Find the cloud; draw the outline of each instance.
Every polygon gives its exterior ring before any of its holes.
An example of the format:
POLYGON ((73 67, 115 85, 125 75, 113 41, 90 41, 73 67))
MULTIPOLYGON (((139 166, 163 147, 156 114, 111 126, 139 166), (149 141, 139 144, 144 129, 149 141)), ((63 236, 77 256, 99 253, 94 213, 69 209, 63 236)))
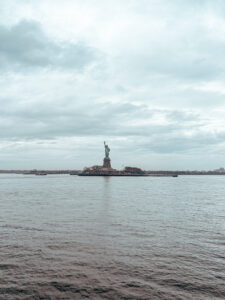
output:
MULTIPOLYGON (((88 139, 98 138, 114 140, 118 138, 122 140, 121 145, 126 148, 128 140, 132 145, 133 149, 143 149, 144 152, 155 153, 173 153, 188 152, 192 150, 203 148, 208 145, 218 145, 222 143, 225 135, 224 130, 218 130, 218 124, 214 122, 214 116, 210 117, 211 114, 188 110, 181 110, 152 108, 145 104, 134 104, 127 102, 100 102, 96 99, 91 101, 85 97, 78 100, 64 94, 54 98, 46 98, 43 96, 38 99, 20 100, 12 98, 4 102, 0 109, 0 128, 1 126, 0 136, 2 140, 20 141, 57 140, 64 138, 85 137, 88 139)), ((221 128, 225 125, 223 120, 219 125, 221 128)), ((66 83, 62 81, 62 86, 66 83)))
POLYGON ((67 41, 56 41, 47 36, 42 29, 39 22, 22 20, 17 24, 10 27, 0 26, 0 68, 3 70, 33 70, 36 68, 46 68, 69 69, 74 72, 82 70, 83 68, 94 61, 97 55, 97 50, 80 43, 74 44, 67 41))
POLYGON ((6 161, 16 163, 15 152, 21 157, 20 167, 25 155, 41 164, 40 156, 51 159, 51 166, 57 166, 60 157, 68 157, 67 166, 72 158, 79 157, 79 163, 85 165, 88 155, 83 148, 90 149, 92 158, 98 158, 98 150, 103 140, 107 140, 111 146, 115 161, 120 161, 120 153, 129 161, 146 161, 151 166, 175 166, 190 162, 194 166, 204 157, 202 165, 210 163, 206 156, 213 153, 215 165, 218 161, 216 155, 220 152, 221 160, 225 149, 224 140, 224 113, 225 109, 224 94, 224 79, 225 19, 223 1, 135 0, 124 2, 119 0, 111 1, 102 0, 98 1, 77 0, 54 1, 54 7, 51 0, 30 1, 21 0, 19 4, 13 0, 1 1, 0 16, 0 129, 1 145, 9 145, 2 149, 6 161), (50 148, 54 155, 48 153, 50 148))

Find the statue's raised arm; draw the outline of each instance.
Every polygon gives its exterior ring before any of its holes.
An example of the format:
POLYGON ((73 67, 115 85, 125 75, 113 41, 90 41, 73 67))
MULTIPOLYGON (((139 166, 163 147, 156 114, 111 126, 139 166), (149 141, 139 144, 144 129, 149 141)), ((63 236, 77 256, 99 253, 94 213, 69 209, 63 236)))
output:
POLYGON ((109 158, 110 149, 108 145, 105 143, 105 142, 104 140, 105 153, 105 157, 108 158, 109 158))

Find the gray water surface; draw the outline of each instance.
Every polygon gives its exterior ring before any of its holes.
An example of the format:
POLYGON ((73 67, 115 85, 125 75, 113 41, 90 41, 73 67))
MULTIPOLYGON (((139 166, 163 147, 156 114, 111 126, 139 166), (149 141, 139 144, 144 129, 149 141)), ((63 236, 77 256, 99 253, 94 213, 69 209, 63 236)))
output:
POLYGON ((225 176, 181 176, 177 178, 165 177, 83 177, 64 175, 35 176, 31 175, 0 175, 0 299, 156 299, 225 299, 225 176))

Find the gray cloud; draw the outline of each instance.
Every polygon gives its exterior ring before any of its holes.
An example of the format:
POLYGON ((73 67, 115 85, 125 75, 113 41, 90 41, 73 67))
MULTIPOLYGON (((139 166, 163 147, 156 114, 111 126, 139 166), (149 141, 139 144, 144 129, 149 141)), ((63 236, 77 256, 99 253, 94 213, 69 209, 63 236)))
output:
POLYGON ((24 20, 11 27, 0 26, 0 69, 18 70, 40 68, 46 67, 51 68, 55 68, 70 69, 74 71, 80 70, 87 65, 95 60, 98 52, 94 49, 83 44, 75 44, 68 42, 57 42, 48 37, 43 31, 39 23, 34 21, 28 21, 24 20))
POLYGON ((161 135, 159 139, 159 137, 152 140, 151 143, 145 145, 146 149, 148 147, 152 152, 161 153, 173 154, 174 153, 183 153, 183 154, 191 152, 194 153, 195 150, 199 150, 202 149, 203 153, 206 148, 212 146, 216 147, 220 144, 224 143, 225 136, 225 132, 222 134, 211 134, 198 131, 195 135, 187 136, 178 133, 175 136, 171 135, 161 135))
POLYGON ((179 153, 201 148, 207 145, 216 145, 224 142, 225 132, 209 133, 205 129, 210 120, 195 112, 165 109, 149 109, 145 104, 141 105, 136 105, 129 103, 82 103, 78 105, 73 99, 67 99, 67 105, 64 99, 58 99, 54 106, 52 101, 44 103, 40 106, 40 102, 25 105, 17 104, 13 99, 7 100, 0 110, 1 117, 0 122, 1 131, 0 136, 3 140, 25 140, 29 141, 46 140, 55 140, 67 137, 82 137, 91 138, 95 137, 122 138, 127 138, 131 141, 137 141, 137 144, 132 146, 134 151, 138 148, 144 151, 159 153, 179 153), (165 120, 161 122, 156 121, 161 118, 165 120))
POLYGON ((204 156, 203 165, 208 163, 207 154, 214 153, 214 162, 218 162, 215 154, 219 153, 224 162, 225 95, 224 72, 225 26, 224 1, 192 0, 188 1, 146 0, 133 0, 128 3, 117 0, 113 1, 55 0, 53 9, 51 0, 30 1, 21 0, 19 4, 12 0, 2 0, 0 14, 0 135, 1 141, 0 146, 6 162, 2 159, 1 163, 12 162, 16 163, 18 153, 21 167, 28 156, 31 163, 34 158, 40 166, 43 156, 51 160, 51 166, 57 167, 63 156, 69 157, 67 165, 70 165, 72 155, 78 156, 81 166, 86 164, 89 149, 92 154, 90 159, 97 158, 100 145, 105 138, 112 147, 112 154, 115 160, 120 161, 120 152, 129 161, 149 162, 147 168, 152 165, 163 167, 162 161, 175 167, 185 159, 194 165, 204 156), (47 150, 52 149, 54 156, 47 150), (54 10, 54 17, 49 14, 54 10), (170 155, 174 158, 173 165, 170 155))

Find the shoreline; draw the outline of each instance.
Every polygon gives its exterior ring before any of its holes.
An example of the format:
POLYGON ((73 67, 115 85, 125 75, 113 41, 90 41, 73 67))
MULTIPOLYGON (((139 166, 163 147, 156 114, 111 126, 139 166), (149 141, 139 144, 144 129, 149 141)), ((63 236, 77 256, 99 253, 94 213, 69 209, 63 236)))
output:
MULTIPOLYGON (((225 172, 211 171, 189 171, 175 170, 177 171, 171 170, 158 170, 160 171, 154 170, 146 170, 144 174, 141 176, 162 176, 183 175, 218 175, 222 176, 225 175, 225 172)), ((17 174, 30 175, 43 174, 41 173, 50 174, 61 174, 78 175, 83 171, 79 170, 70 169, 66 170, 54 170, 38 169, 32 170, 0 170, 0 174, 17 174)), ((113 176, 125 176, 123 175, 110 175, 113 176)), ((100 176, 98 175, 93 175, 96 176, 100 176)), ((136 175, 139 176, 141 175, 136 175)))

